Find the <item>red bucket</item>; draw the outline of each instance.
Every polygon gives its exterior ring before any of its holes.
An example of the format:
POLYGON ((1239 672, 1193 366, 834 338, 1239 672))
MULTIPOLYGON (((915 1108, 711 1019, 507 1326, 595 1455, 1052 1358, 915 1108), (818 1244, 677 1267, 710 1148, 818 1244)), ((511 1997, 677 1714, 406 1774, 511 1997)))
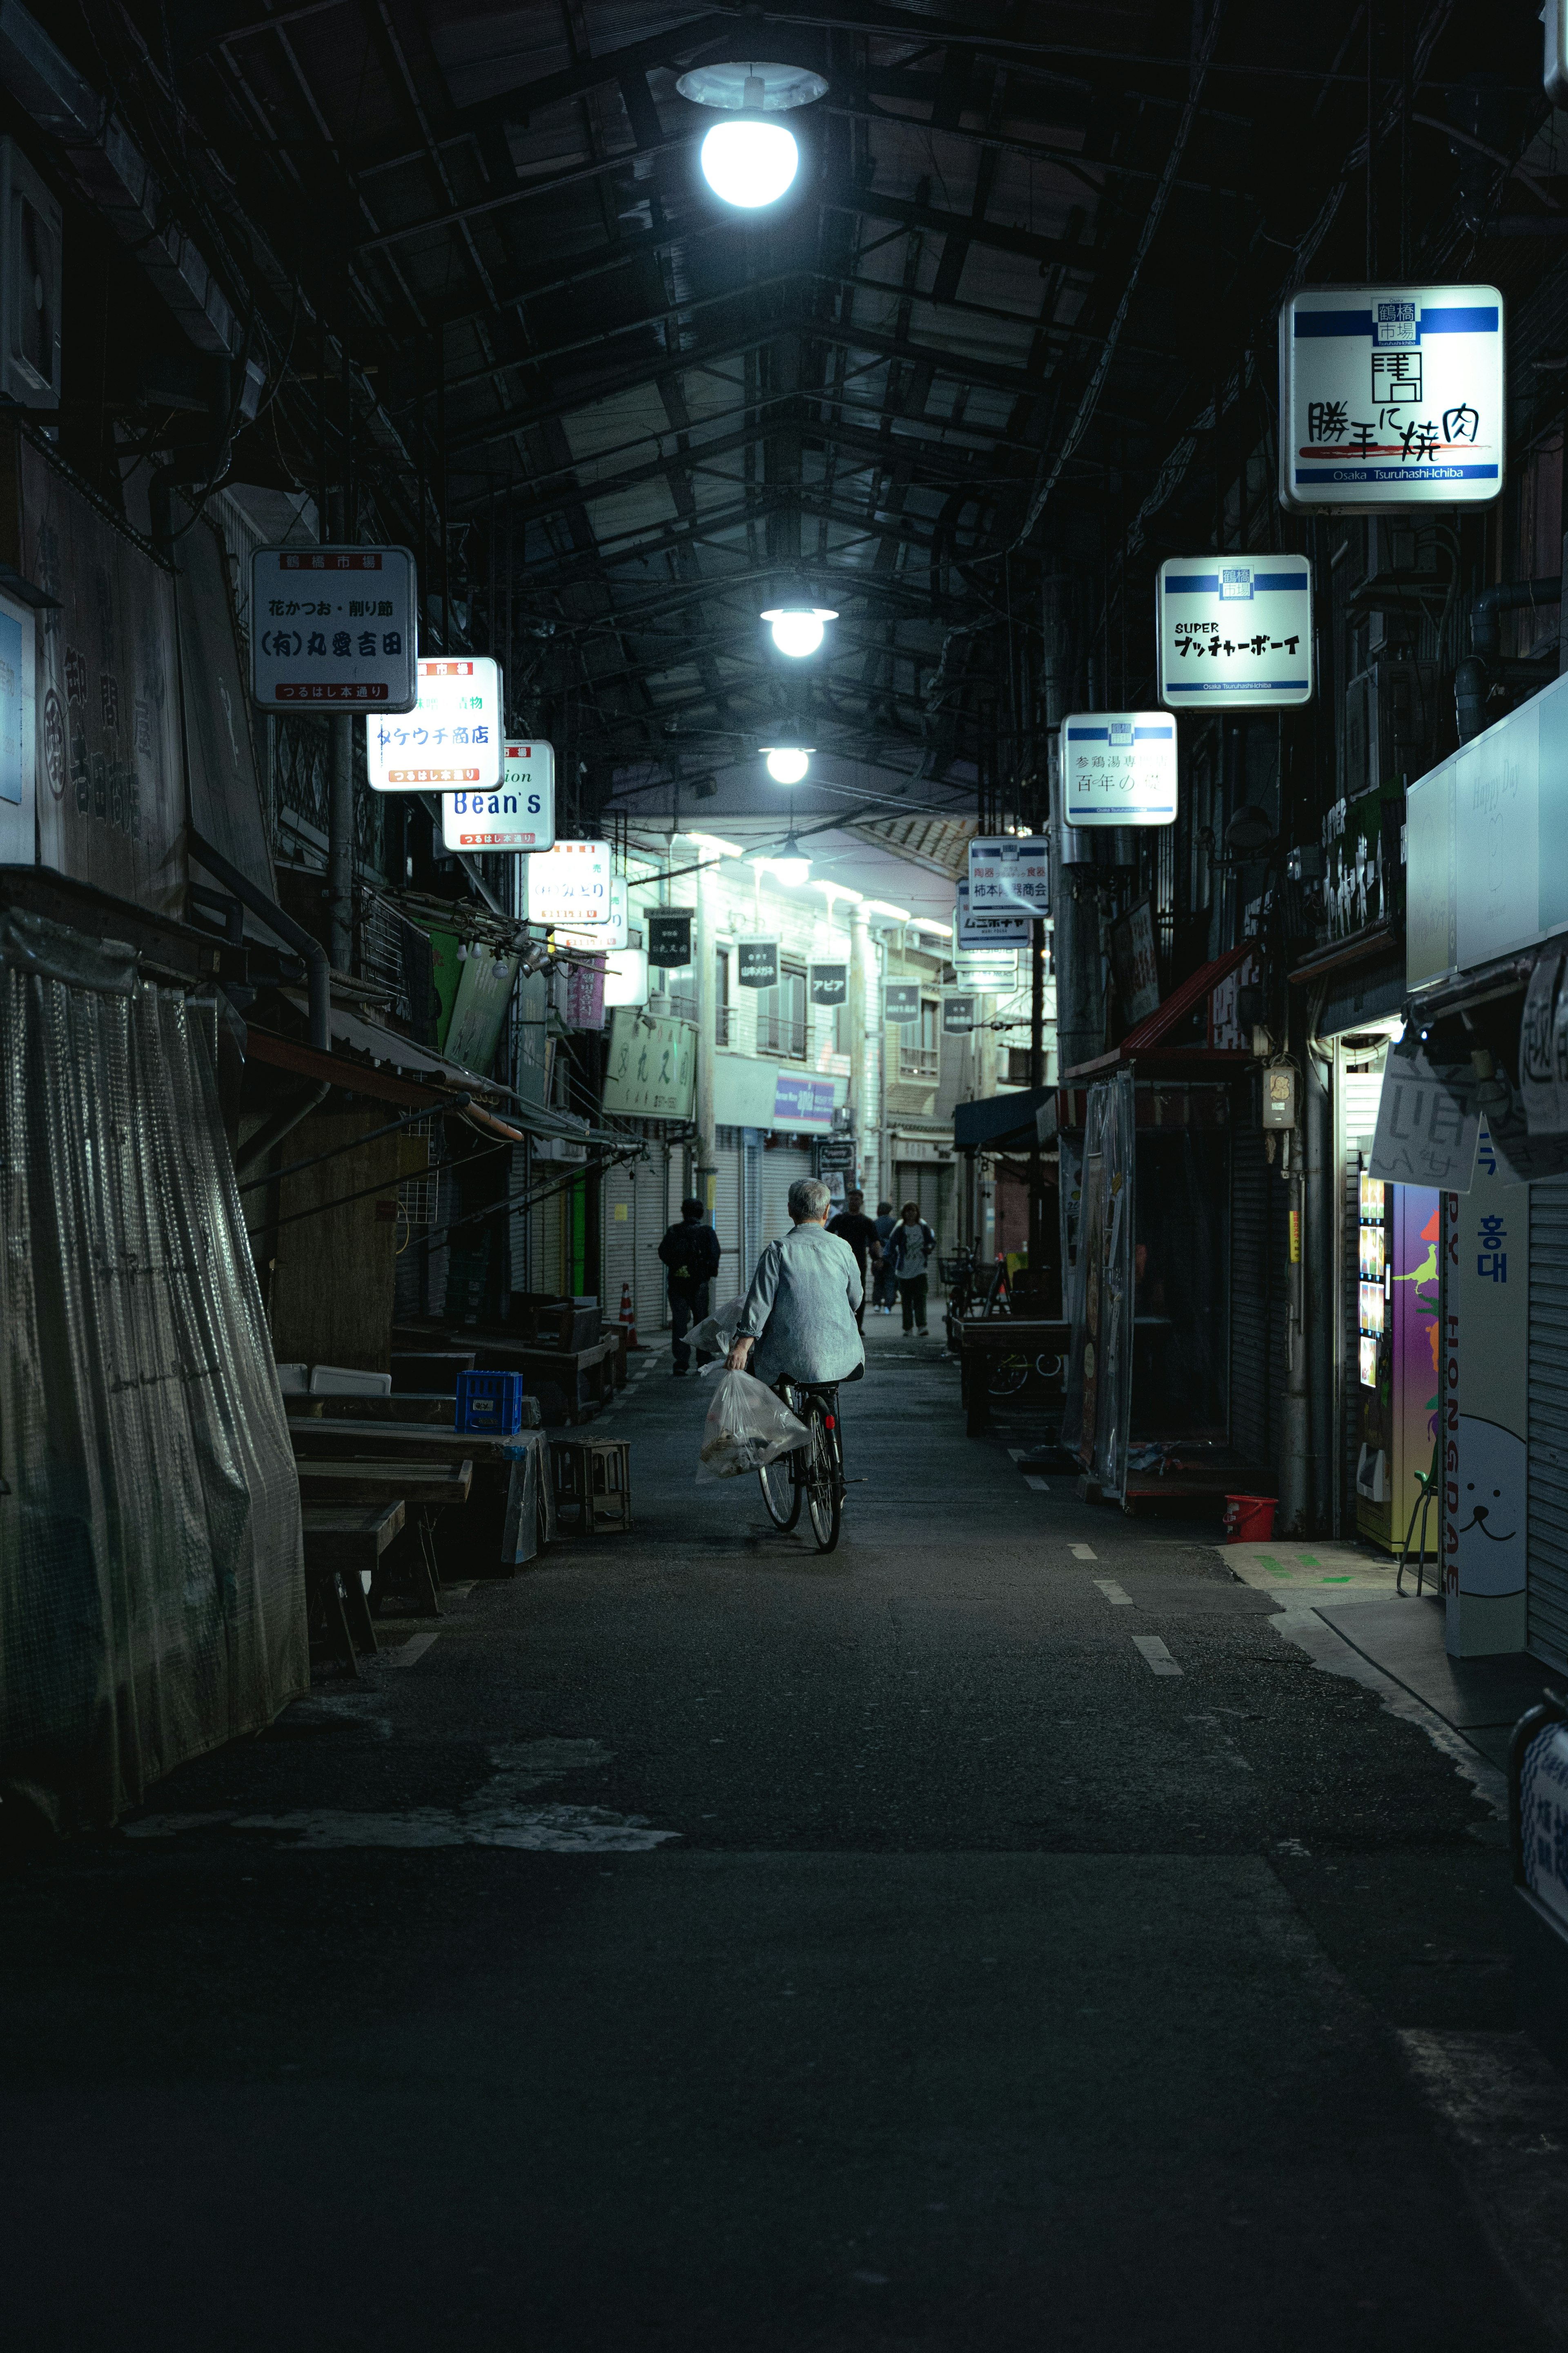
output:
POLYGON ((1276 1499, 1247 1495, 1227 1495, 1223 1517, 1228 1543, 1268 1541, 1272 1538, 1277 1504, 1276 1499))

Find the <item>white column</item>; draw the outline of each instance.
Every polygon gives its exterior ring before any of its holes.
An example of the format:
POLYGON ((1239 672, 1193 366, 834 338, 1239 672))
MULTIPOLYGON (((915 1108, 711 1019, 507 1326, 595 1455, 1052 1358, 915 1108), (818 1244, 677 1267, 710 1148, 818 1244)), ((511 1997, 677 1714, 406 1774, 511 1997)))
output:
POLYGON ((879 1105, 873 1099, 870 1022, 878 1007, 868 917, 863 905, 854 904, 850 910, 851 946, 847 1000, 851 1068, 849 1098, 855 1113, 861 1181, 873 1212, 879 1187, 879 1105))
POLYGON ((698 1040, 696 1082, 697 1196, 703 1201, 710 1219, 715 1218, 717 1180, 716 1124, 714 1109, 717 1004, 712 893, 706 871, 694 875, 693 965, 698 1017, 698 1040))

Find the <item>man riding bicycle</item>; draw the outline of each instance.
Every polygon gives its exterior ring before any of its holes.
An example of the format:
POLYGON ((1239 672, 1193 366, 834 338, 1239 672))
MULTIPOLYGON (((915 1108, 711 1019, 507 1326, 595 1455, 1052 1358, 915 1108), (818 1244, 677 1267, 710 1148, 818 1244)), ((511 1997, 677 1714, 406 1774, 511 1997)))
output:
POLYGON ((845 1241, 825 1231, 832 1199, 826 1184, 807 1177, 792 1184, 786 1198, 794 1230, 763 1250, 747 1293, 727 1362, 730 1370, 749 1370, 776 1388, 796 1410, 805 1408, 812 1443, 803 1463, 795 1458, 762 1474, 769 1511, 781 1525, 792 1525, 798 1514, 803 1483, 810 1493, 813 1524, 824 1550, 836 1542, 843 1493, 842 1458, 837 1431, 836 1387, 864 1373, 864 1345, 856 1319, 864 1291, 854 1252, 845 1241), (793 1505, 785 1507, 785 1481, 793 1482, 793 1505), (829 1518, 832 1535, 823 1541, 829 1518))

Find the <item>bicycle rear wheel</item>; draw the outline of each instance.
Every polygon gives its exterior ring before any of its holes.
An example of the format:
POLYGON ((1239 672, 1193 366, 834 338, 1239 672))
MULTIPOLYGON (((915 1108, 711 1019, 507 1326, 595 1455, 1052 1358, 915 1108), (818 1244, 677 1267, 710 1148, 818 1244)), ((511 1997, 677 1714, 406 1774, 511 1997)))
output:
POLYGON ((842 1463, 836 1409, 817 1397, 810 1400, 808 1415, 810 1443, 805 1455, 805 1492, 810 1523, 818 1551, 826 1554, 836 1548, 840 1533, 843 1498, 842 1463))
POLYGON ((758 1474, 765 1506, 773 1523, 782 1530, 793 1529, 799 1517, 803 1502, 802 1456, 797 1452, 781 1456, 761 1469, 758 1474))

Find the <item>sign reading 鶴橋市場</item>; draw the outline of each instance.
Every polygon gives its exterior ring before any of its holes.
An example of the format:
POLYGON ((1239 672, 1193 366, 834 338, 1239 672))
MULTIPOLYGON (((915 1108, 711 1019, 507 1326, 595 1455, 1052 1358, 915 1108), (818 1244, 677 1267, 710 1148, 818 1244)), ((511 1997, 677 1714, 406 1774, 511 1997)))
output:
POLYGON ((490 657, 465 656, 418 661, 418 702, 411 712, 398 717, 367 716, 365 723, 368 783, 376 792, 464 794, 492 791, 501 781, 502 733, 500 677, 498 664, 490 657))
POLYGON ((253 553, 251 576, 251 690, 253 701, 264 710, 371 708, 387 713, 411 712, 416 705, 415 561, 406 547, 303 546, 259 548, 253 553))
POLYGON ((1504 308, 1501 294, 1490 285, 1331 287, 1300 290, 1280 312, 1279 496, 1286 506, 1345 511, 1428 504, 1483 503, 1497 499, 1503 486, 1506 430, 1504 391, 1504 308))
POLYGON ((1311 577, 1307 558, 1285 554, 1245 558, 1210 555, 1193 558, 1169 558, 1156 575, 1156 621, 1160 696, 1173 709, 1271 708, 1305 703, 1312 693, 1311 577))
POLYGON ((1178 776, 1175 722, 1166 712, 1087 712, 1068 717, 1062 727, 1061 763, 1065 822, 1073 828, 1162 826, 1173 823, 1176 818, 1178 776))

